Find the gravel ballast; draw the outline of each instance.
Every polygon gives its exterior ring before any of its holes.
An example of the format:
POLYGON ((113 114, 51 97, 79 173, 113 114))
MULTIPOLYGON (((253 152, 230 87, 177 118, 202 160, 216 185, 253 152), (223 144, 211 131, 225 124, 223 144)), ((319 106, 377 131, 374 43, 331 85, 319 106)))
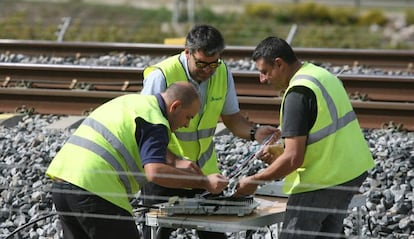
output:
MULTIPOLYGON (((50 191, 51 182, 44 173, 49 163, 73 131, 73 129, 55 129, 48 127, 62 117, 52 115, 26 115, 13 127, 0 126, 0 239, 10 235, 17 229, 33 221, 34 222, 8 238, 61 238, 61 230, 59 221, 56 215, 52 215, 54 211, 50 191)), ((375 169, 371 170, 367 179, 360 190, 367 196, 366 204, 361 208, 359 216, 355 207, 351 210, 349 215, 344 222, 346 234, 350 237, 357 237, 359 231, 366 238, 414 238, 414 166, 414 132, 401 132, 391 125, 387 129, 369 130, 363 130, 376 163, 375 169), (356 220, 360 216, 361 221, 356 220)), ((247 141, 234 137, 230 133, 214 137, 222 171, 225 174, 237 166, 237 162, 247 157, 259 147, 258 143, 247 141)), ((177 230, 173 235, 177 238, 195 238, 193 230, 177 230)), ((264 167, 261 162, 254 162, 245 175, 252 173, 264 167)), ((266 230, 255 233, 254 238, 270 238, 271 231, 266 230)))

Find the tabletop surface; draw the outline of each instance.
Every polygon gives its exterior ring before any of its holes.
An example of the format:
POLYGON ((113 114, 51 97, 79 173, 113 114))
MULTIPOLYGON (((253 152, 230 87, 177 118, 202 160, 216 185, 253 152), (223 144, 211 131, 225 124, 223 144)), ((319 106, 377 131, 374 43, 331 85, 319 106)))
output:
POLYGON ((146 218, 147 225, 152 226, 159 226, 175 228, 193 228, 201 230, 223 232, 236 232, 242 230, 246 230, 262 228, 266 226, 281 222, 283 220, 283 216, 286 206, 287 198, 281 197, 259 196, 255 196, 254 199, 259 202, 259 205, 251 214, 242 216, 232 215, 190 215, 184 214, 168 216, 167 214, 154 209, 147 213, 146 218))

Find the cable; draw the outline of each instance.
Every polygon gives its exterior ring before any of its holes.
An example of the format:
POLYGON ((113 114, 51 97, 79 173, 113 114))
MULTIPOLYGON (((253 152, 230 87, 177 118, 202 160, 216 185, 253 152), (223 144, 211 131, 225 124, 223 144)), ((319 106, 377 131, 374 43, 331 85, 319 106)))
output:
POLYGON ((50 213, 46 215, 36 219, 27 223, 22 225, 14 230, 14 231, 4 238, 4 239, 8 239, 12 237, 12 236, 20 231, 25 228, 39 221, 55 215, 57 215, 57 213, 55 212, 51 212, 53 213, 50 213))
POLYGON ((248 163, 257 158, 258 155, 263 151, 266 146, 275 142, 277 137, 276 138, 277 134, 275 133, 274 133, 264 140, 262 144, 260 145, 259 149, 252 153, 247 157, 245 158, 241 164, 232 171, 233 172, 228 175, 228 178, 233 179, 231 178, 236 178, 244 171, 242 171, 248 163))
MULTIPOLYGON (((34 220, 22 225, 21 226, 17 228, 12 232, 3 239, 10 239, 14 235, 20 231, 33 224, 37 222, 45 219, 52 216, 57 215, 57 212, 52 212, 48 214, 39 218, 35 219, 34 220)), ((140 205, 142 209, 143 208, 147 208, 145 209, 152 208, 158 209, 160 208, 152 205, 140 205)))
POLYGON ((267 228, 270 235, 270 238, 273 239, 273 233, 269 225, 265 227, 267 228))

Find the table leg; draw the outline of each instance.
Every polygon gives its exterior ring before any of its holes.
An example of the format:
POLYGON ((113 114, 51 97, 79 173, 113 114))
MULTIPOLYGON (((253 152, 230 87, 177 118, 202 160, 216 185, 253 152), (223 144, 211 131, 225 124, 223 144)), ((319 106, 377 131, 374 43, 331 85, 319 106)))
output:
POLYGON ((157 227, 158 226, 151 226, 151 239, 156 239, 157 227))

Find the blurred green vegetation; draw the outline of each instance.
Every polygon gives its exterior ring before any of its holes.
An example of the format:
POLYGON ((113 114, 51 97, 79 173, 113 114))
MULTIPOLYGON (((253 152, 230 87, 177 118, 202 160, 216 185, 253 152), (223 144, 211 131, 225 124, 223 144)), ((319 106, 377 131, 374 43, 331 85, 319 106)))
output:
MULTIPOLYGON (((369 48, 376 49, 399 48, 414 48, 408 44, 402 43, 396 45, 391 45, 388 40, 383 38, 381 29, 389 22, 383 10, 377 9, 364 10, 352 7, 330 7, 314 3, 287 4, 283 6, 267 3, 245 4, 243 13, 232 12, 216 13, 207 7, 202 7, 195 12, 195 23, 209 23, 220 29, 225 37, 227 45, 255 45, 262 39, 270 35, 277 35, 286 39, 293 24, 297 24, 297 32, 291 44, 295 47, 369 48)), ((21 0, 2 0, 0 4, 0 39, 57 40, 58 25, 62 23, 62 17, 70 17, 72 21, 64 36, 65 41, 131 42, 140 43, 163 43, 165 38, 183 37, 191 25, 185 22, 187 18, 185 10, 180 15, 179 29, 171 24, 172 14, 167 8, 151 9, 142 9, 126 6, 87 4, 80 0, 72 0, 68 2, 51 2, 46 4, 37 2, 28 2, 21 0)), ((406 9, 402 11, 405 16, 407 23, 414 24, 414 9, 406 9)))
POLYGON ((410 25, 414 24, 414 9, 406 9, 405 12, 405 17, 407 25, 410 25))

